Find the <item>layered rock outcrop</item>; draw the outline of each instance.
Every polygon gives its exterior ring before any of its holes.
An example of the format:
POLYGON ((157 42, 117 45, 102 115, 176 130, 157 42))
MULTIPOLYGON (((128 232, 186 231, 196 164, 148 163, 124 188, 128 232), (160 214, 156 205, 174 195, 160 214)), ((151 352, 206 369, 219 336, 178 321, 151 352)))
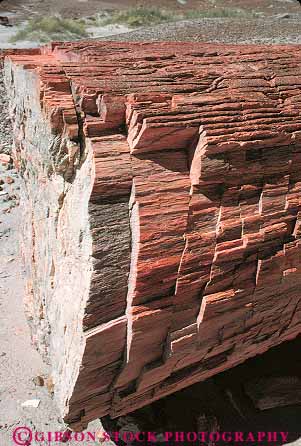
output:
POLYGON ((39 54, 16 54, 5 57, 5 73, 15 127, 15 162, 23 177, 23 252, 28 276, 27 309, 34 342, 52 365, 54 393, 66 421, 75 429, 81 429, 91 420, 108 414, 117 417, 238 364, 286 340, 295 338, 301 331, 301 264, 300 231, 301 191, 301 46, 232 46, 185 43, 90 43, 55 43, 41 49, 39 54))

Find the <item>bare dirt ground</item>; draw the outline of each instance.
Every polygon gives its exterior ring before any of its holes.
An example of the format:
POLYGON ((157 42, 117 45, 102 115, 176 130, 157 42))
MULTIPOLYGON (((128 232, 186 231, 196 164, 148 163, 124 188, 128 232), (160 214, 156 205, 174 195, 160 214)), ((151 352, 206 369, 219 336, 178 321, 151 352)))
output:
MULTIPOLYGON (((19 227, 21 216, 17 201, 19 182, 16 172, 0 165, 0 351, 0 445, 7 446, 13 445, 12 434, 16 427, 26 426, 34 430, 45 432, 52 431, 65 431, 64 426, 58 415, 56 406, 45 385, 40 387, 38 377, 48 377, 48 369, 30 343, 30 336, 23 310, 24 280, 18 242, 20 231, 19 227), (22 407, 23 401, 36 399, 40 401, 38 408, 22 407), (5 183, 8 175, 15 181, 10 184, 5 183)), ((107 38, 117 40, 184 40, 241 43, 301 43, 301 6, 297 0, 221 0, 217 3, 224 7, 238 7, 262 13, 255 19, 224 18, 189 20, 136 30, 129 33, 107 38)), ((65 17, 75 18, 93 15, 104 10, 118 9, 139 4, 145 5, 148 3, 134 0, 119 1, 77 0, 48 1, 44 0, 5 0, 0 3, 0 15, 9 14, 10 23, 17 23, 37 14, 43 15, 59 13, 65 17)), ((11 129, 7 117, 5 97, 0 85, 0 153, 9 153, 12 142, 10 137, 11 129)), ((208 0, 187 0, 185 6, 174 0, 153 0, 150 5, 179 10, 199 8, 208 8, 208 0)), ((89 426, 89 430, 99 429, 100 424, 89 426)), ((301 446, 301 441, 297 440, 295 445, 301 446)), ((1 45, 1 25, 0 27, 0 49, 1 45)), ((39 444, 50 445, 46 441, 39 444)))

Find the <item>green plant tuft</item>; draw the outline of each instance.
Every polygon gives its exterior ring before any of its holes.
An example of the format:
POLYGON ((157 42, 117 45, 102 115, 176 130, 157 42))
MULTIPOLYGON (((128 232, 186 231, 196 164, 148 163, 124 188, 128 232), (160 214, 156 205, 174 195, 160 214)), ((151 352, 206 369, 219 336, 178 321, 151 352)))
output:
POLYGON ((154 24, 159 24, 163 22, 169 22, 174 20, 178 17, 170 11, 153 7, 140 7, 135 7, 129 8, 125 10, 121 10, 114 12, 108 17, 103 20, 103 25, 116 24, 121 24, 126 25, 130 27, 137 27, 146 26, 154 24))
POLYGON ((29 20, 23 29, 19 30, 11 39, 13 43, 23 40, 37 41, 43 43, 53 40, 74 40, 89 37, 89 33, 86 30, 86 24, 81 20, 65 19, 60 16, 56 15, 55 16, 43 17, 36 17, 29 20))
POLYGON ((217 6, 214 0, 209 2, 208 9, 201 9, 189 10, 176 13, 172 11, 154 7, 134 7, 113 12, 107 17, 100 20, 100 24, 106 25, 113 24, 122 24, 131 27, 139 27, 159 24, 164 22, 168 22, 187 19, 208 18, 249 18, 254 16, 254 12, 240 8, 228 7, 221 7, 217 6))
POLYGON ((187 19, 210 18, 240 18, 245 19, 253 17, 256 13, 244 9, 231 7, 221 7, 217 5, 215 0, 208 0, 208 9, 185 10, 177 13, 173 11, 154 7, 149 7, 139 6, 111 12, 104 12, 96 14, 94 16, 82 19, 65 19, 58 15, 46 17, 36 17, 31 19, 26 23, 25 27, 20 30, 9 40, 14 43, 23 40, 27 40, 45 43, 54 40, 74 40, 91 37, 87 30, 87 26, 102 26, 114 24, 121 24, 131 28, 135 28, 154 25, 162 23, 187 19))
POLYGON ((206 18, 249 18, 255 15, 254 14, 253 11, 249 11, 241 8, 227 7, 210 7, 212 8, 201 10, 190 10, 185 13, 185 18, 189 19, 206 18))

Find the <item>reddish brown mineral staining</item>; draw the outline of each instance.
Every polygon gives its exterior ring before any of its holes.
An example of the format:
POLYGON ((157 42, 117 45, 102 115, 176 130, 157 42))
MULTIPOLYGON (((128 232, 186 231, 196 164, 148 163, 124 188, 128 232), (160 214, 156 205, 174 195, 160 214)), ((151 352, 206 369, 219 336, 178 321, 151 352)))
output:
POLYGON ((17 54, 6 57, 6 75, 15 121, 15 157, 27 185, 27 209, 31 209, 25 251, 28 272, 29 310, 34 338, 38 346, 47 353, 54 370, 54 389, 66 420, 74 429, 81 429, 92 419, 106 415, 119 416, 240 363, 301 333, 301 253, 300 243, 301 177, 301 46, 230 46, 193 43, 102 43, 90 41, 77 43, 56 43, 42 49, 40 54, 17 54), (56 202, 57 212, 51 215, 56 202))

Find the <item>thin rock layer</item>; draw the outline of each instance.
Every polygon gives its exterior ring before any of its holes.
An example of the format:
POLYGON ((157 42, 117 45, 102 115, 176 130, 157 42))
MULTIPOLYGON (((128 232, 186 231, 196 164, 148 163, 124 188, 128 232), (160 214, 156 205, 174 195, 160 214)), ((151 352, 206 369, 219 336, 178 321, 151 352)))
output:
POLYGON ((6 84, 10 95, 10 110, 14 120, 15 162, 23 176, 24 238, 23 251, 28 277, 27 310, 34 342, 52 365, 54 392, 65 420, 75 429, 83 429, 91 419, 108 415, 117 417, 238 364, 301 333, 300 312, 301 253, 300 246, 301 176, 301 46, 236 46, 189 43, 100 43, 90 42, 54 43, 36 52, 8 54, 5 63, 6 84))

